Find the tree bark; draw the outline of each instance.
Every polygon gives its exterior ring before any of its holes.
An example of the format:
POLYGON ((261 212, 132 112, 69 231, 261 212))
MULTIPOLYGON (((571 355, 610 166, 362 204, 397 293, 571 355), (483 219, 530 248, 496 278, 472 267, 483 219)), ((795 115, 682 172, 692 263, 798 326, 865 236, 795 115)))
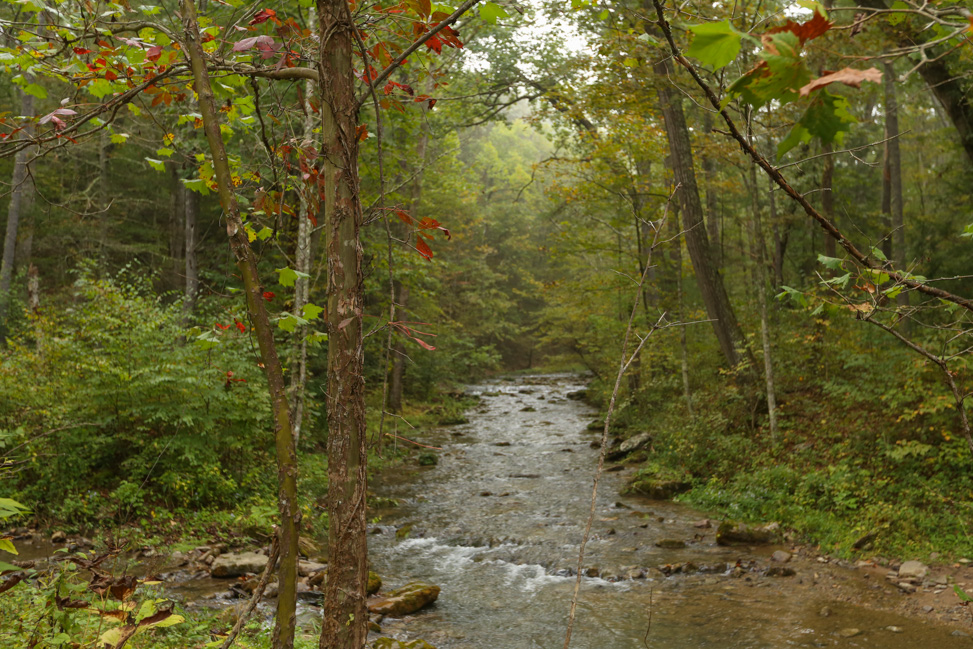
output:
POLYGON ((168 284, 171 290, 177 290, 183 287, 183 280, 185 261, 185 198, 184 193, 187 191, 180 179, 179 166, 176 162, 168 162, 170 189, 170 203, 168 225, 168 253, 170 264, 168 284))
MULTIPOLYGON (((2 256, 0 263, 0 345, 4 342, 6 336, 14 266, 15 265, 16 245, 20 221, 30 201, 30 196, 33 190, 28 174, 28 161, 31 148, 26 148, 17 152, 14 162, 12 181, 2 256)), ((21 97, 21 113, 26 116, 34 115, 33 96, 23 93, 21 97)), ((18 139, 27 139, 30 135, 25 131, 20 131, 18 139)))
MULTIPOLYGON (((906 239, 904 227, 904 210, 902 184, 902 167, 899 140, 898 110, 894 68, 890 63, 884 63, 883 85, 885 98, 886 130, 888 139, 886 143, 892 234, 892 260, 894 268, 899 272, 907 272, 906 261, 906 239)), ((908 309, 909 303, 909 291, 901 291, 896 299, 900 309, 908 309)), ((904 318, 901 322, 901 327, 904 334, 908 335, 909 327, 909 318, 904 318)))
POLYGON ((327 325, 328 331, 327 451, 328 457, 329 570, 324 595, 324 614, 320 642, 321 649, 360 649, 366 643, 368 618, 366 604, 367 559, 366 532, 366 452, 362 327, 363 299, 362 249, 359 236, 362 221, 358 169, 357 107, 354 93, 353 40, 354 28, 346 0, 316 0, 320 36, 319 73, 321 95, 322 173, 325 183, 324 207, 328 289, 327 325))
POLYGON ((278 471, 278 504, 280 516, 280 563, 278 571, 279 592, 276 622, 272 642, 274 649, 292 649, 296 626, 296 595, 298 552, 298 533, 301 516, 297 503, 297 464, 282 368, 277 352, 258 274, 256 261, 244 230, 232 184, 232 178, 220 129, 219 115, 206 67, 193 0, 183 0, 182 9, 185 31, 185 44, 190 60, 204 128, 211 152, 221 205, 226 217, 228 239, 244 284, 250 319, 263 363, 272 404, 278 471))
POLYGON ((707 237, 693 163, 693 159, 688 131, 680 99, 667 83, 665 63, 656 65, 656 72, 662 77, 658 91, 669 144, 671 163, 676 183, 687 249, 691 259, 699 288, 707 314, 711 321, 721 350, 728 365, 735 368, 742 360, 748 360, 755 366, 752 354, 746 346, 743 335, 728 297, 720 274, 713 260, 711 250, 707 237))

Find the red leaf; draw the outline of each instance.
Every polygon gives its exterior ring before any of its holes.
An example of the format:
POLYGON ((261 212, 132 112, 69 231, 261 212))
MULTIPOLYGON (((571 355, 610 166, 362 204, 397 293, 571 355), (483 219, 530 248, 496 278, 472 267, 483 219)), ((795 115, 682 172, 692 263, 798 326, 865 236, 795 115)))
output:
POLYGON ((249 25, 253 25, 262 23, 276 17, 276 12, 271 9, 263 9, 259 11, 249 23, 249 25))
POLYGON ((246 329, 245 325, 241 322, 237 320, 236 322, 235 320, 235 324, 238 330, 242 333, 243 333, 247 330, 246 329))
POLYGON ((429 48, 433 50, 438 54, 441 54, 442 50, 443 43, 438 36, 433 36, 424 43, 429 48))
POLYGON ((239 52, 251 49, 256 46, 259 49, 264 50, 274 46, 274 41, 272 37, 264 35, 263 35, 242 39, 234 44, 232 50, 236 52, 239 52))
POLYGON ((368 135, 368 131, 367 124, 360 124, 356 129, 356 136, 359 141, 364 141, 368 135))
POLYGON ((433 252, 422 238, 418 238, 416 244, 416 248, 420 255, 426 259, 431 260, 433 256, 433 252))
POLYGON ((866 70, 858 70, 851 68, 847 68, 834 72, 829 72, 805 85, 799 91, 801 96, 806 96, 815 90, 828 86, 832 83, 839 82, 856 88, 860 88, 863 81, 867 81, 878 83, 882 82, 882 72, 873 67, 866 70))
POLYGON ((153 46, 146 51, 146 57, 151 61, 156 62, 160 58, 162 51, 162 46, 153 46))
POLYGON ((404 211, 399 210, 395 212, 397 216, 400 220, 408 225, 414 224, 414 220, 408 213, 404 211))
POLYGON ((92 50, 84 48, 78 47, 74 47, 73 50, 75 54, 80 56, 83 55, 88 54, 92 52, 92 50))
POLYGON ((435 351, 436 347, 429 344, 417 337, 411 337, 424 348, 430 351, 435 351))
POLYGON ((64 123, 62 120, 58 119, 58 116, 72 116, 77 114, 77 112, 71 109, 63 108, 59 108, 41 117, 38 123, 41 125, 45 124, 49 122, 53 122, 56 124, 60 123, 61 125, 59 128, 63 127, 64 123))
POLYGON ((266 301, 270 301, 274 299, 275 295, 273 292, 267 291, 263 293, 263 297, 266 301))
POLYGON ((107 70, 104 75, 104 78, 109 81, 115 81, 118 77, 117 73, 111 70, 107 70))
POLYGON ((815 12, 814 18, 804 23, 799 23, 789 20, 785 25, 768 30, 767 34, 771 34, 788 31, 798 36, 802 45, 807 41, 818 37, 824 34, 832 27, 832 23, 825 18, 821 13, 815 12))
POLYGON ((229 325, 224 325, 220 323, 216 322, 218 323, 215 323, 215 326, 222 330, 225 330, 229 328, 231 326, 229 325))

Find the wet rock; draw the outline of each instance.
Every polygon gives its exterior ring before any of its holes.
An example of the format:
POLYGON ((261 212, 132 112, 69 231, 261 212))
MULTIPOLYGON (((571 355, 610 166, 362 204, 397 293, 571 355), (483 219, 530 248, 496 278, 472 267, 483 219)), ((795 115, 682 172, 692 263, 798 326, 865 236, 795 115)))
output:
POLYGON ((383 583, 381 577, 376 573, 369 570, 366 587, 366 594, 370 596, 378 592, 381 588, 383 583))
POLYGON ((855 637, 861 634, 863 632, 857 628, 845 628, 838 631, 837 635, 844 638, 850 638, 855 637))
POLYGON ((297 591, 297 601, 318 605, 323 603, 324 596, 323 592, 313 590, 309 588, 301 588, 299 587, 297 591))
POLYGON ((777 550, 779 551, 775 551, 771 557, 771 560, 775 562, 784 563, 789 562, 792 556, 791 554, 785 551, 777 550))
POLYGON ((906 561, 899 567, 898 576, 901 579, 918 579, 920 580, 926 577, 928 570, 927 566, 918 561, 906 561))
POLYGON ((668 500, 679 494, 688 490, 691 486, 690 482, 682 480, 658 478, 643 476, 639 476, 634 479, 626 489, 624 493, 634 493, 646 496, 652 499, 659 500, 668 500))
POLYGON ((425 452, 419 454, 417 462, 421 466, 434 466, 438 464, 438 455, 434 453, 430 452, 425 452))
POLYGON ((437 649, 422 639, 413 640, 408 642, 388 637, 380 637, 371 644, 372 649, 437 649))
POLYGON ((934 610, 934 606, 926 605, 922 607, 922 611, 926 613, 930 613, 934 610))
POLYGON ((373 613, 398 617, 415 612, 436 601, 440 593, 440 587, 431 584, 420 582, 414 582, 395 590, 384 597, 378 597, 369 602, 368 610, 373 613))
POLYGON ((954 630, 951 634, 951 636, 960 637, 970 637, 968 633, 958 630, 954 630))
POLYGON ((677 539, 660 539, 655 542, 654 546, 664 549, 681 549, 686 547, 686 543, 684 541, 677 539))
POLYGON ((479 496, 484 497, 488 497, 493 495, 492 492, 488 491, 483 491, 479 493, 479 496))
POLYGON ((496 446, 507 447, 511 446, 511 442, 507 441, 503 441, 501 442, 497 442, 492 445, 496 446))
POLYGON ((593 440, 589 445, 590 448, 597 449, 601 447, 601 442, 597 440, 593 440))
POLYGON ((891 625, 883 628, 886 629, 884 630, 894 633, 901 633, 905 630, 901 627, 891 625))
POLYGON ((625 579, 629 580, 642 579, 646 577, 645 571, 643 568, 635 566, 630 566, 628 567, 623 567, 621 571, 621 576, 625 579))
POLYGON ((536 412, 536 408, 532 406, 526 406, 519 411, 524 412, 536 412))
POLYGON ((724 521, 718 528, 716 536, 717 544, 722 546, 737 545, 759 545, 772 543, 777 540, 777 526, 765 526, 759 527, 728 521, 724 521))
POLYGON ((177 566, 183 566, 187 564, 188 560, 186 556, 183 552, 175 551, 171 554, 170 559, 172 565, 177 566))
POLYGON ((916 592, 917 588, 914 584, 906 581, 896 582, 896 586, 905 593, 910 594, 916 592))
POLYGON ((599 577, 601 573, 599 568, 595 567, 591 567, 584 570, 584 576, 591 578, 595 578, 599 577))
POLYGON ((213 560, 210 573, 212 577, 221 578, 227 578, 240 576, 250 573, 260 573, 265 569, 268 559, 264 554, 253 552, 245 552, 243 553, 230 553, 221 555, 213 560))
POLYGON ((596 431, 603 430, 604 426, 604 420, 597 419, 590 422, 587 426, 587 430, 596 431))
POLYGON ((713 526, 709 519, 703 519, 693 523, 693 527, 700 529, 709 529, 713 526))
POLYGON ((315 573, 321 573, 327 568, 326 564, 310 561, 299 561, 298 572, 301 577, 306 577, 315 573))
POLYGON ((570 392, 565 395, 568 399, 578 401, 583 400, 587 398, 587 389, 582 389, 570 392))
POLYGON ((648 431, 634 436, 622 442, 616 449, 611 451, 607 456, 607 460, 614 461, 623 457, 650 444, 652 440, 652 435, 648 431))
POLYGON ((65 543, 67 539, 67 536, 65 532, 59 530, 54 532, 51 536, 51 543, 65 543))
POLYGON ((826 606, 819 610, 818 615, 821 617, 830 617, 833 613, 832 609, 826 606))
POLYGON ((796 571, 792 567, 779 566, 775 566, 768 569, 767 575, 771 577, 790 577, 796 575, 796 571))

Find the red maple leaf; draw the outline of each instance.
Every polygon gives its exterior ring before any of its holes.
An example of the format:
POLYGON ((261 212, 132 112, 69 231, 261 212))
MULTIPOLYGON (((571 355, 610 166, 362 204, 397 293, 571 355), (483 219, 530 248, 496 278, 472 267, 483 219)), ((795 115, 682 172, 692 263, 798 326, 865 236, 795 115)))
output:
POLYGON ((267 291, 263 293, 263 297, 266 301, 270 301, 274 299, 275 295, 273 292, 267 291))
POLYGON ((819 12, 815 12, 814 18, 804 23, 800 23, 790 20, 782 26, 768 30, 767 34, 773 34, 788 31, 798 36, 802 45, 807 41, 818 37, 822 35, 832 27, 832 23, 819 12))
POLYGON ((238 330, 242 333, 246 332, 246 328, 244 324, 238 320, 237 321, 236 319, 235 324, 238 330))
POLYGON ((276 17, 276 12, 271 9, 263 9, 259 11, 249 23, 249 25, 253 25, 262 23, 276 17))

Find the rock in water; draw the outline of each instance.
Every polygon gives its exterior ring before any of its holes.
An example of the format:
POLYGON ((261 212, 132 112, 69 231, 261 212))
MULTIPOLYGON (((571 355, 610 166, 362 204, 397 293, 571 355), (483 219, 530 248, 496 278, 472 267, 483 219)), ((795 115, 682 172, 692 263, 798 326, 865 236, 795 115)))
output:
POLYGON ((660 539, 655 542, 655 546, 664 549, 681 549, 686 547, 686 543, 684 541, 677 539, 660 539))
POLYGON ((621 458, 634 451, 649 445, 652 441, 652 435, 648 431, 634 436, 622 442, 616 450, 612 450, 608 455, 606 459, 613 461, 621 458))
POLYGON ((367 595, 372 595, 378 592, 382 585, 382 580, 377 573, 370 571, 368 573, 366 591, 367 595))
POLYGON ((725 521, 718 528, 716 536, 717 544, 722 546, 737 545, 757 545, 773 543, 777 536, 776 526, 751 527, 745 524, 725 521))
POLYGON ((906 561, 899 567, 898 576, 901 579, 921 579, 925 578, 928 572, 928 567, 918 561, 906 561))
POLYGON ((783 563, 790 561, 792 555, 786 551, 778 550, 773 553, 771 560, 776 562, 783 563))
POLYGON ((419 639, 408 642, 387 637, 382 637, 375 640, 371 645, 372 649, 436 649, 424 640, 419 639))
POLYGON ((440 592, 440 587, 431 584, 420 582, 414 582, 393 591, 384 597, 379 597, 368 603, 369 612, 396 617, 413 613, 436 601, 440 592))
POLYGON ((221 555, 215 559, 211 567, 211 577, 226 578, 241 576, 250 573, 261 573, 265 568, 269 558, 264 555, 254 552, 246 552, 242 553, 233 553, 221 555))

